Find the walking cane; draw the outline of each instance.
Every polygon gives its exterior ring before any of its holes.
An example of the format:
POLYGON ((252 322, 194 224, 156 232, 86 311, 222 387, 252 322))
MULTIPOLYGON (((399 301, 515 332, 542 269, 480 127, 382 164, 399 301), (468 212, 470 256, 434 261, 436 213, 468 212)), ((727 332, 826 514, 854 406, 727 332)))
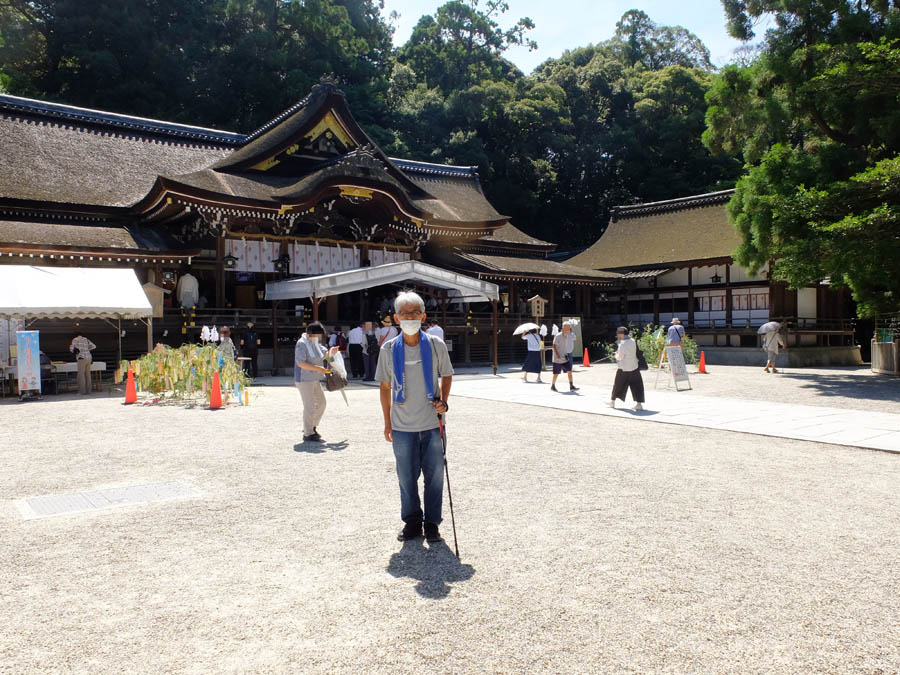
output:
POLYGON ((446 431, 442 414, 438 414, 439 425, 442 444, 445 472, 450 509, 454 541, 455 555, 459 559, 458 545, 452 496, 446 452, 447 444, 446 431))

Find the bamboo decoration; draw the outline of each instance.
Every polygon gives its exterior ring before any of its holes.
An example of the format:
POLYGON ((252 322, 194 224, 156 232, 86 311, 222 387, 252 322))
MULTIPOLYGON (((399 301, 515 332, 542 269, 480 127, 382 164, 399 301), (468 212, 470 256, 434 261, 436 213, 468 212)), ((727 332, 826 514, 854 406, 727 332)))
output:
POLYGON ((199 398, 209 403, 213 374, 218 371, 223 392, 233 392, 236 398, 248 403, 250 379, 237 361, 226 360, 216 349, 214 344, 203 345, 186 344, 176 348, 159 345, 151 352, 134 361, 122 361, 118 373, 125 373, 130 367, 133 371, 138 390, 150 393, 158 398, 189 399, 199 398))

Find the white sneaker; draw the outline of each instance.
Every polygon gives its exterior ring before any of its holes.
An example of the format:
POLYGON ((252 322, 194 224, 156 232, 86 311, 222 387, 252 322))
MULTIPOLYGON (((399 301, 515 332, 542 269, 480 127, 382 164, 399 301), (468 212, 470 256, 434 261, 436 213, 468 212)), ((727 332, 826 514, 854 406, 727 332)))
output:
POLYGON ((634 407, 633 409, 637 411, 639 411, 644 410, 644 409, 641 403, 637 403, 634 407))

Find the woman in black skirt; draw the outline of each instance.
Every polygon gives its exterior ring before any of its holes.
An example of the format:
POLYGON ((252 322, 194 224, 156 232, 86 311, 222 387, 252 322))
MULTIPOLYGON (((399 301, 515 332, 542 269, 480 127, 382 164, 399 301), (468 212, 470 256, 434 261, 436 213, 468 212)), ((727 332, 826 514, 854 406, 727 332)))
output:
POLYGON ((629 336, 628 329, 620 326, 617 330, 618 348, 615 356, 618 368, 609 404, 610 408, 615 408, 615 402, 617 398, 624 402, 628 390, 630 387, 632 398, 635 402, 634 410, 643 410, 644 394, 644 387, 637 357, 637 346, 635 340, 629 336))
POLYGON ((541 342, 538 329, 533 329, 522 334, 522 339, 526 341, 528 347, 528 351, 523 365, 524 377, 525 382, 528 382, 527 373, 537 373, 537 378, 536 382, 541 383, 541 373, 542 369, 541 358, 541 342))

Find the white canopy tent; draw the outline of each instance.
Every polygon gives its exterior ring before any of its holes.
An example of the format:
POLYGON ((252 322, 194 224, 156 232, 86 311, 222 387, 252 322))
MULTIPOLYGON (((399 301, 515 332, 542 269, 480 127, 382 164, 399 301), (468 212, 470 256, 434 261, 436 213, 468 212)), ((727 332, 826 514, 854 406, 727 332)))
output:
POLYGON ((152 307, 133 269, 104 268, 42 267, 22 265, 0 265, 0 317, 29 320, 40 319, 103 319, 119 331, 119 356, 121 360, 121 328, 111 320, 138 319, 147 325, 148 350, 152 349, 152 307))
POLYGON ((493 330, 494 374, 497 369, 497 342, 498 322, 497 303, 499 299, 499 287, 495 284, 418 261, 408 261, 362 268, 318 276, 270 282, 266 283, 266 299, 274 301, 302 298, 312 298, 314 320, 318 320, 318 301, 327 297, 388 284, 395 284, 407 281, 416 281, 428 286, 454 292, 454 298, 466 302, 491 302, 493 307, 493 330))
POLYGON ((470 277, 418 261, 406 261, 305 278, 298 278, 266 283, 266 300, 292 299, 305 297, 321 299, 332 295, 361 290, 376 286, 407 281, 419 281, 427 285, 448 290, 459 291, 458 299, 468 302, 486 302, 499 300, 499 287, 495 284, 470 277))

